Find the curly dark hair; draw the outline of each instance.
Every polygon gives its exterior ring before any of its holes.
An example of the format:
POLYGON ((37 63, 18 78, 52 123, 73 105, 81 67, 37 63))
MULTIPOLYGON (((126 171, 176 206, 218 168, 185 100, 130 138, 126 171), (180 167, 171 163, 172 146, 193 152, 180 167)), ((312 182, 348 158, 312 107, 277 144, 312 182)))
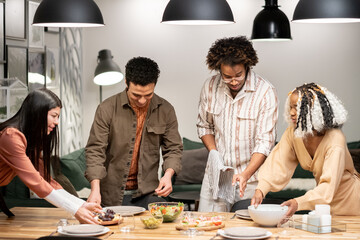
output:
POLYGON ((130 59, 126 65, 125 67, 126 69, 125 73, 126 83, 129 87, 129 83, 131 82, 137 85, 145 86, 151 83, 155 83, 156 85, 160 72, 159 68, 157 64, 157 63, 149 58, 143 57, 135 57, 131 59, 130 59))
POLYGON ((256 52, 253 47, 251 42, 244 36, 239 36, 237 37, 232 37, 220 39, 216 40, 209 50, 206 61, 209 69, 212 70, 220 70, 221 64, 231 65, 232 66, 238 64, 244 64, 247 70, 250 67, 255 66, 258 62, 258 58, 256 52))

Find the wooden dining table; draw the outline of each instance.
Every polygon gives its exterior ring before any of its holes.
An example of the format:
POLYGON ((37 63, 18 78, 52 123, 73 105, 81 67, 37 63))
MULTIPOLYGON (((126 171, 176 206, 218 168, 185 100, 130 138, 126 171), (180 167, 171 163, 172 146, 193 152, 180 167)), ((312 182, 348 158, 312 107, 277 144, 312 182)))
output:
MULTIPOLYGON (((54 235, 59 235, 56 231, 56 225, 60 219, 66 218, 72 224, 79 224, 77 220, 63 210, 58 208, 15 207, 11 209, 16 217, 9 218, 4 214, 0 212, 0 239, 36 239, 43 236, 54 235)), ((100 239, 145 239, 150 240, 199 239, 204 239, 209 240, 215 236, 212 240, 218 240, 223 239, 221 236, 216 236, 217 230, 207 231, 200 235, 194 236, 188 236, 179 231, 175 227, 178 222, 168 223, 162 223, 158 229, 145 229, 139 217, 150 215, 148 211, 135 215, 135 228, 132 232, 126 233, 119 231, 118 225, 106 226, 111 230, 105 234, 97 237, 100 239)), ((340 232, 318 234, 294 228, 290 224, 286 224, 280 227, 266 227, 265 229, 273 234, 267 239, 300 239, 304 240, 313 239, 360 239, 360 216, 333 216, 333 220, 345 226, 347 230, 340 232)), ((251 220, 241 219, 237 217, 233 218, 234 213, 217 213, 226 217, 225 228, 236 227, 261 227, 251 220)))

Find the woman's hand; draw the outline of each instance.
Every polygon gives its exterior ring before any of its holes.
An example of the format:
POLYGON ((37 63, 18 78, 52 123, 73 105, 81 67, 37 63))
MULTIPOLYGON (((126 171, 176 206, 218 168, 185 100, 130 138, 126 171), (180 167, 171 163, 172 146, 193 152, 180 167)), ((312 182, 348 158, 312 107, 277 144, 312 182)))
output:
POLYGON ((256 188, 255 193, 251 200, 251 205, 252 205, 256 206, 254 207, 257 208, 257 206, 261 204, 264 197, 264 196, 261 190, 260 189, 257 189, 256 188))
POLYGON ((285 216, 283 217, 288 218, 289 218, 296 212, 298 208, 298 204, 296 200, 295 199, 291 199, 281 204, 281 206, 288 206, 288 210, 285 216))
POLYGON ((239 191, 240 197, 243 197, 244 196, 244 192, 247 186, 247 182, 248 178, 247 180, 242 174, 234 174, 233 177, 232 183, 233 187, 236 183, 237 182, 239 182, 239 191))
POLYGON ((284 216, 280 221, 278 224, 278 227, 286 223, 292 216, 297 210, 298 208, 298 204, 296 200, 295 199, 291 199, 281 204, 281 206, 288 206, 288 210, 286 214, 284 216))
POLYGON ((75 214, 75 218, 81 223, 95 224, 99 224, 99 223, 94 217, 94 212, 101 213, 102 208, 101 207, 100 205, 95 203, 91 203, 85 202, 78 210, 75 214))

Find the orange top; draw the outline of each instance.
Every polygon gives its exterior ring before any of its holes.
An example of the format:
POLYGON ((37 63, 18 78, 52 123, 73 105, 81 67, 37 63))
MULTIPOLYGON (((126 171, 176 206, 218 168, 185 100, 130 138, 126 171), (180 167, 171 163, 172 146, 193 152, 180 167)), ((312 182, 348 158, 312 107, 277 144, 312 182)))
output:
MULTIPOLYGON (((13 178, 17 175, 23 181, 26 186, 34 192, 41 198, 45 197, 54 189, 62 189, 61 185, 51 178, 51 182, 49 183, 41 176, 40 172, 36 170, 31 161, 26 154, 27 141, 23 133, 15 128, 9 127, 0 132, 0 186, 4 186, 10 183, 13 178)), ((42 161, 40 161, 40 169, 44 168, 43 167, 42 161)))
POLYGON ((137 126, 135 140, 133 154, 128 177, 126 185, 126 189, 129 190, 133 190, 138 188, 137 182, 138 166, 139 151, 140 147, 142 133, 150 101, 149 101, 147 105, 141 108, 139 108, 135 105, 131 105, 136 114, 137 118, 137 126))

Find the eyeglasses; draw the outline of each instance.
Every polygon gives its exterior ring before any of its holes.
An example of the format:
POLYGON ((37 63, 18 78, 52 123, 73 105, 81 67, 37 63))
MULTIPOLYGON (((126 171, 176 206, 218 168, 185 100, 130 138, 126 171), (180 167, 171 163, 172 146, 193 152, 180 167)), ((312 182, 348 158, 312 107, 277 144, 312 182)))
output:
POLYGON ((223 82, 228 83, 232 82, 232 80, 239 81, 237 82, 242 81, 245 79, 246 74, 241 75, 243 76, 235 77, 225 78, 221 72, 220 72, 223 82))

